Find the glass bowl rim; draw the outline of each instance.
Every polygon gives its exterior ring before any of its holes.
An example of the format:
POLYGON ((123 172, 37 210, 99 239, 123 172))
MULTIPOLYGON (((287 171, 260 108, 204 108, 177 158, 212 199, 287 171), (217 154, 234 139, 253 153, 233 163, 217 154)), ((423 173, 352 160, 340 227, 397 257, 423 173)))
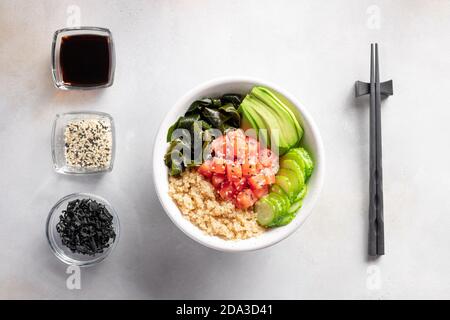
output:
POLYGON ((81 267, 93 266, 105 260, 115 248, 120 238, 120 220, 116 211, 109 201, 102 197, 91 193, 76 192, 67 195, 58 200, 52 208, 51 208, 47 217, 45 229, 46 237, 52 252, 59 260, 68 265, 75 265, 81 267), (116 234, 116 237, 110 247, 98 256, 85 261, 81 261, 70 257, 59 251, 57 245, 53 241, 50 235, 50 223, 53 216, 57 211, 61 204, 68 200, 73 199, 79 197, 83 197, 92 199, 100 202, 105 205, 110 213, 116 221, 114 230, 116 234))
POLYGON ((93 31, 104 32, 108 34, 110 36, 112 36, 112 34, 110 30, 108 28, 91 26, 78 26, 74 27, 67 27, 56 30, 54 34, 54 40, 56 40, 57 36, 62 33, 73 31, 93 31))

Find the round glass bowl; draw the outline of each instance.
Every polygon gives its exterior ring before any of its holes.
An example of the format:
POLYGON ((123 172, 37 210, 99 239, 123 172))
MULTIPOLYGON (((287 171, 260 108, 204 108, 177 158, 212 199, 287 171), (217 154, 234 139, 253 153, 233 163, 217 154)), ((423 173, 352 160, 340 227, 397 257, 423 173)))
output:
POLYGON ((108 201, 101 197, 92 194, 84 193, 74 193, 64 197, 57 202, 50 211, 46 224, 46 235, 51 249, 55 256, 63 262, 70 265, 85 266, 92 266, 97 264, 104 260, 114 249, 119 240, 120 232, 120 224, 118 216, 116 212, 108 201), (73 252, 63 244, 60 236, 56 229, 56 227, 60 220, 60 215, 62 215, 62 211, 66 209, 69 202, 77 199, 91 199, 103 204, 113 217, 113 227, 116 234, 115 240, 110 239, 110 246, 101 253, 94 255, 94 256, 76 253, 73 252))
POLYGON ((115 125, 112 116, 104 112, 84 111, 79 112, 73 112, 60 114, 56 115, 53 126, 51 146, 53 163, 56 172, 63 174, 94 174, 108 172, 112 171, 115 157, 115 125), (98 120, 107 124, 110 128, 111 134, 110 157, 108 165, 103 167, 86 167, 70 166, 67 162, 66 158, 65 131, 68 124, 72 122, 82 121, 80 120, 98 120))

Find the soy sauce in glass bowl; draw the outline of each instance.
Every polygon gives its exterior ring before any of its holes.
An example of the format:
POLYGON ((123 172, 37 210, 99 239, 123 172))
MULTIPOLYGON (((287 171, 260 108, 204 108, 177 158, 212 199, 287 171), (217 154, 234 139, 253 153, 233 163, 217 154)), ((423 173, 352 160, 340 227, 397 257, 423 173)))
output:
POLYGON ((113 41, 111 32, 107 28, 89 27, 80 27, 78 28, 68 28, 57 30, 54 35, 52 50, 52 67, 54 83, 57 88, 68 90, 79 89, 83 90, 110 87, 113 83, 115 64, 115 55, 113 41))
MULTIPOLYGON (((114 249, 119 239, 120 233, 120 223, 117 213, 108 201, 102 197, 86 193, 74 193, 64 197, 57 202, 50 211, 47 219, 46 228, 46 236, 52 251, 58 259, 67 264, 80 266, 92 266, 98 264, 109 256, 114 249), (101 229, 102 220, 113 229, 114 236, 109 237, 107 243, 98 240, 97 235, 92 235, 96 242, 91 244, 88 233, 92 232, 107 233, 101 229), (74 206, 77 202, 79 206, 82 201, 84 206, 93 206, 87 210, 92 212, 86 216, 76 217, 74 206), (68 232, 61 232, 61 221, 65 217, 69 216, 69 228, 68 232), (93 212, 99 212, 105 217, 97 217, 93 216, 93 212), (103 210, 98 210, 99 205, 103 210), (68 214, 63 211, 70 211, 68 214)), ((101 235, 104 241, 105 235, 101 235)), ((83 211, 85 207, 78 210, 83 211)))

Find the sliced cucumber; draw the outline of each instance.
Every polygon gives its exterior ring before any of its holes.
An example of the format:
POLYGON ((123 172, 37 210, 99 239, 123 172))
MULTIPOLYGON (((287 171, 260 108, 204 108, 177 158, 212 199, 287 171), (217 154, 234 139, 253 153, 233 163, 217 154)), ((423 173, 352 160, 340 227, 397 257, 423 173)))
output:
POLYGON ((277 227, 286 225, 292 221, 295 217, 302 204, 301 200, 295 202, 291 205, 289 201, 285 195, 280 195, 272 191, 268 196, 264 197, 256 203, 255 209, 257 214, 257 221, 262 225, 268 227, 277 227), (279 210, 280 204, 283 209, 282 213, 279 210))
POLYGON ((288 159, 283 159, 280 164, 281 168, 290 170, 294 172, 297 178, 299 183, 299 187, 298 192, 302 189, 305 183, 305 174, 301 167, 296 161, 288 159))
POLYGON ((288 214, 278 219, 273 223, 269 226, 272 227, 277 227, 284 226, 290 223, 295 217, 295 215, 293 214, 288 214))
POLYGON ((290 207, 290 202, 287 196, 278 194, 274 192, 272 192, 258 200, 255 206, 255 211, 257 215, 257 220, 261 225, 265 226, 269 226, 273 225, 280 219, 285 216, 290 207))
POLYGON ((290 215, 295 215, 300 208, 301 208, 302 204, 302 200, 301 200, 294 202, 290 207, 287 213, 290 215))
POLYGON ((303 200, 303 198, 305 198, 307 191, 308 193, 308 188, 306 184, 305 184, 302 189, 295 198, 294 201, 295 202, 300 201, 298 200, 303 200))
POLYGON ((280 186, 281 188, 287 195, 290 200, 294 199, 294 198, 296 195, 292 186, 290 179, 285 176, 281 175, 276 175, 275 180, 276 180, 276 184, 280 186))
POLYGON ((284 196, 288 198, 288 196, 284 190, 277 184, 273 184, 271 188, 271 192, 273 192, 284 196))
POLYGON ((306 181, 312 174, 314 167, 314 163, 308 152, 303 148, 292 148, 280 160, 280 169, 275 177, 275 183, 271 188, 271 192, 266 196, 260 199, 255 206, 258 218, 258 222, 262 225, 268 227, 277 227, 286 225, 292 221, 302 206, 304 197, 306 196, 308 188, 307 189, 306 181))
POLYGON ((286 211, 287 210, 284 202, 280 199, 274 196, 275 195, 274 193, 271 197, 270 193, 268 196, 268 200, 274 205, 277 211, 277 218, 278 218, 283 215, 286 211))
POLYGON ((302 201, 300 200, 301 201, 294 202, 290 207, 288 211, 283 215, 279 217, 268 226, 270 227, 277 227, 284 226, 288 224, 295 218, 298 211, 301 207, 302 205, 302 201))
POLYGON ((272 199, 281 205, 281 207, 280 216, 285 214, 288 210, 290 206, 290 201, 286 195, 281 195, 274 192, 272 192, 269 194, 269 198, 272 199))
POLYGON ((256 202, 255 207, 255 211, 257 215, 257 221, 260 225, 264 226, 268 226, 275 221, 277 215, 277 211, 273 204, 265 198, 264 197, 262 198, 256 202))
POLYGON ((293 152, 298 154, 302 159, 304 164, 304 168, 306 180, 310 177, 313 171, 314 167, 314 163, 311 157, 307 151, 303 148, 293 148, 295 149, 291 149, 290 152, 293 152))
POLYGON ((298 194, 303 186, 304 181, 300 181, 300 177, 293 171, 289 169, 283 168, 282 168, 278 171, 277 176, 284 176, 288 178, 290 180, 293 194, 294 194, 294 197, 298 194))
POLYGON ((295 202, 296 202, 303 199, 306 196, 307 192, 307 185, 305 184, 302 189, 296 197, 294 201, 295 202))
POLYGON ((302 157, 301 158, 300 154, 294 151, 292 151, 296 149, 292 149, 287 153, 280 159, 281 161, 292 160, 297 163, 297 164, 301 169, 304 173, 305 171, 305 164, 302 157))

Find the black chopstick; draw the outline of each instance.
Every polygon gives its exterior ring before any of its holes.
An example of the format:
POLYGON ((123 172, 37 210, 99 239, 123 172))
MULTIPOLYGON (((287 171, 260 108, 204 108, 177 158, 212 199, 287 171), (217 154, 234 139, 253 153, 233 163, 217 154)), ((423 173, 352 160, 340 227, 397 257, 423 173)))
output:
POLYGON ((376 255, 384 255, 384 223, 383 210, 384 206, 383 195, 383 182, 382 159, 382 147, 381 124, 381 88, 379 76, 378 44, 375 44, 375 101, 376 145, 376 170, 375 174, 376 184, 376 195, 375 199, 376 213, 377 241, 376 255))
POLYGON ((370 84, 359 81, 356 82, 356 97, 370 93, 370 172, 369 191, 370 195, 369 206, 369 228, 368 255, 373 256, 384 255, 385 251, 384 238, 383 195, 382 155, 381 118, 381 94, 386 95, 393 95, 393 89, 392 80, 386 82, 380 83, 379 71, 378 44, 371 44, 370 84))
POLYGON ((377 129, 376 104, 375 100, 376 92, 375 69, 376 67, 374 49, 374 45, 371 43, 371 53, 370 76, 370 170, 369 193, 370 197, 369 202, 369 243, 368 241, 369 249, 369 255, 373 256, 377 255, 377 205, 376 207, 377 199, 377 184, 376 180, 377 164, 377 139, 376 135, 377 129))

